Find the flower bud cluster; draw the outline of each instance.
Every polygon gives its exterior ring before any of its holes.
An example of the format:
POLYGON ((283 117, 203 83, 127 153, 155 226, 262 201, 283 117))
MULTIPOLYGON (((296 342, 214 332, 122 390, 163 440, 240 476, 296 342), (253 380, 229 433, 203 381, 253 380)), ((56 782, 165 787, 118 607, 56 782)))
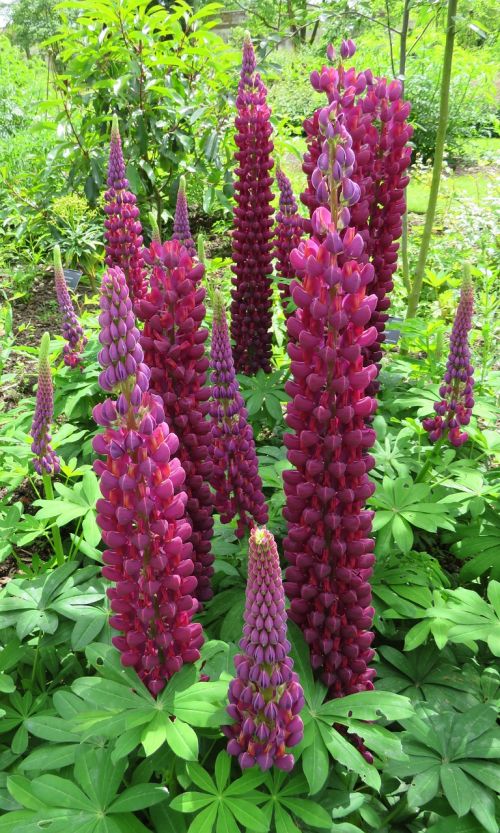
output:
POLYGON ((185 177, 181 175, 180 179, 177 197, 175 214, 172 239, 177 240, 185 247, 190 257, 195 258, 197 253, 195 244, 191 234, 186 193, 186 186, 185 177))
POLYGON ((136 204, 136 197, 129 189, 129 183, 125 175, 125 166, 117 118, 115 114, 113 118, 107 182, 108 189, 105 193, 105 204, 104 209, 106 214, 105 227, 106 252, 105 261, 108 266, 118 266, 124 272, 133 302, 145 294, 145 273, 142 255, 142 228, 139 218, 139 210, 136 204))
POLYGON ((348 185, 350 164, 343 165, 340 181, 334 167, 342 147, 348 162, 349 141, 340 115, 334 123, 332 110, 328 121, 333 127, 329 141, 330 172, 322 165, 314 180, 324 177, 330 207, 321 206, 311 215, 312 236, 291 253, 291 262, 297 276, 290 289, 297 309, 287 322, 292 377, 285 387, 292 399, 287 408, 287 423, 293 433, 284 435, 292 470, 284 472, 288 534, 283 543, 288 562, 285 589, 291 601, 290 616, 302 629, 311 652, 311 662, 333 698, 372 688, 373 670, 368 667, 373 656, 371 627, 373 612, 369 580, 374 560, 371 532, 372 513, 364 505, 375 489, 367 474, 375 462, 368 452, 376 436, 366 423, 376 408, 376 401, 365 392, 378 374, 376 365, 364 363, 363 350, 372 346, 378 332, 370 323, 378 298, 371 290, 374 280, 374 265, 363 261, 364 240, 348 222, 353 199, 348 185))
POLYGON ((235 365, 238 372, 254 374, 261 368, 270 373, 271 354, 272 290, 273 209, 270 172, 273 167, 270 114, 266 100, 267 92, 256 70, 255 56, 250 36, 246 35, 243 48, 243 61, 236 103, 238 112, 235 121, 237 150, 234 156, 237 162, 235 188, 234 230, 232 235, 233 283, 231 313, 231 335, 233 340, 235 365))
POLYGON ((63 353, 64 363, 73 368, 81 364, 81 354, 87 342, 85 335, 76 315, 73 305, 66 283, 63 269, 61 259, 60 249, 57 245, 54 249, 54 270, 56 294, 59 308, 62 314, 62 334, 67 343, 63 349, 63 353))
POLYGON ((423 420, 423 426, 428 431, 431 442, 436 442, 446 435, 453 446, 458 447, 467 441, 469 435, 460 428, 469 424, 474 404, 473 391, 474 381, 468 337, 471 328, 474 300, 474 292, 469 268, 466 267, 462 285, 460 299, 450 339, 450 350, 443 382, 439 390, 441 400, 433 405, 437 416, 423 420))
POLYGON ((288 177, 278 168, 276 174, 277 182, 280 190, 279 209, 276 215, 276 227, 275 232, 276 246, 274 254, 276 258, 276 271, 282 280, 278 284, 285 316, 288 317, 288 302, 290 298, 289 283, 294 274, 290 262, 290 252, 299 245, 303 233, 302 224, 302 219, 298 213, 297 204, 288 177))
POLYGON ((262 482, 258 472, 258 463, 252 427, 247 420, 247 413, 235 372, 224 305, 220 293, 216 289, 214 297, 214 308, 211 353, 212 383, 210 412, 212 420, 212 437, 211 454, 213 463, 211 484, 215 492, 214 503, 215 511, 219 513, 222 523, 228 523, 237 516, 237 536, 242 537, 247 529, 255 524, 267 524, 268 511, 262 489, 262 482))
POLYGON ((297 674, 293 670, 293 660, 289 657, 290 647, 287 637, 285 603, 278 552, 272 534, 265 529, 254 529, 250 533, 246 598, 243 635, 240 645, 242 653, 235 657, 236 677, 230 684, 228 713, 235 723, 222 729, 229 739, 228 753, 237 757, 242 769, 256 765, 265 771, 274 765, 283 771, 290 771, 294 763, 293 755, 285 750, 301 742, 303 735, 303 723, 299 715, 305 700, 297 674))
MULTIPOLYGON (((407 146, 414 130, 407 122, 410 110, 410 103, 402 101, 402 84, 396 80, 389 82, 385 79, 374 76, 371 70, 358 73, 352 68, 346 69, 340 61, 337 67, 325 67, 311 74, 311 83, 316 91, 325 93, 330 105, 336 104, 339 114, 343 115, 343 124, 351 136, 354 159, 352 179, 360 191, 358 200, 353 203, 351 220, 364 242, 363 260, 373 263, 375 270, 375 279, 371 290, 378 298, 370 324, 376 327, 378 335, 371 347, 364 350, 366 363, 379 363, 382 356, 381 345, 385 338, 384 332, 390 303, 388 295, 393 287, 393 275, 397 267, 398 241, 402 233, 402 218, 406 208, 404 189, 408 183, 407 170, 410 164, 411 148, 407 146)), ((308 149, 304 157, 303 171, 308 175, 308 187, 301 197, 311 212, 321 203, 312 176, 323 151, 323 140, 320 117, 325 108, 318 108, 312 118, 305 121, 304 125, 308 138, 308 149)), ((356 49, 352 41, 344 41, 340 51, 343 59, 352 57, 356 49)), ((369 388, 370 393, 375 393, 378 385, 375 381, 369 388)), ((330 60, 334 60, 334 50, 330 49, 326 51, 330 60)))
POLYGON ((165 422, 161 398, 149 391, 149 369, 144 363, 125 275, 119 268, 109 268, 104 275, 101 289, 100 340, 101 388, 115 394, 94 408, 94 419, 105 430, 93 439, 94 452, 105 457, 93 463, 100 480, 101 499, 97 502, 97 519, 105 545, 103 575, 114 584, 108 591, 113 613, 109 623, 122 634, 112 639, 120 652, 123 665, 133 667, 154 696, 161 691, 170 677, 186 663, 197 661, 203 638, 201 626, 191 621, 199 605, 194 597, 197 583, 190 544, 191 527, 185 518, 186 494, 181 490, 186 475, 175 454, 179 442, 165 422))
POLYGON ((205 291, 199 284, 204 272, 203 263, 195 264, 185 248, 176 239, 163 244, 152 242, 150 248, 144 250, 144 260, 151 268, 149 293, 136 304, 137 315, 145 323, 141 339, 145 360, 151 372, 151 389, 161 396, 167 421, 179 439, 179 458, 186 474, 185 489, 187 494, 186 515, 192 527, 191 540, 197 585, 197 598, 203 602, 211 597, 210 578, 213 573, 211 548, 213 503, 209 484, 212 467, 210 457, 210 422, 208 418, 210 390, 205 381, 209 363, 204 353, 204 345, 209 333, 203 326, 205 311, 204 301, 205 291))
POLYGON ((32 444, 31 449, 34 454, 33 465, 36 471, 41 475, 46 474, 52 475, 60 471, 60 462, 58 457, 51 447, 51 425, 53 418, 53 388, 49 358, 50 336, 47 332, 42 336, 39 353, 38 385, 37 389, 35 411, 31 429, 32 444))

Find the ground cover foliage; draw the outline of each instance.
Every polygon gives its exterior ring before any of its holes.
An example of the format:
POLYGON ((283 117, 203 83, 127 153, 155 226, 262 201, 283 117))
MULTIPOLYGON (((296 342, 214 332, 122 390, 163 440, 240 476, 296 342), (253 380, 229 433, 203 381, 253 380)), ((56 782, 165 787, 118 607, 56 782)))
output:
MULTIPOLYGON (((335 833, 494 833, 498 828, 500 649, 498 363, 495 354, 499 305, 494 196, 488 184, 486 201, 473 191, 440 201, 417 317, 404 320, 407 298, 400 263, 395 273, 378 385, 378 409, 369 416, 374 491, 365 500, 372 511, 375 560, 372 577, 374 690, 364 680, 357 690, 332 699, 330 687, 311 666, 310 637, 288 618, 290 653, 301 690, 270 709, 262 723, 284 721, 293 744, 281 765, 263 769, 226 751, 233 733, 221 729, 248 712, 238 683, 248 675, 248 659, 235 663, 248 593, 257 594, 261 574, 249 554, 248 528, 252 515, 273 534, 282 567, 290 569, 287 506, 298 462, 288 459, 284 438, 297 395, 287 318, 298 313, 287 264, 286 200, 282 202, 277 247, 270 256, 266 229, 264 261, 275 263, 268 280, 272 342, 256 375, 235 374, 230 361, 227 313, 231 297, 231 224, 235 109, 242 40, 224 44, 213 30, 215 6, 173 4, 167 16, 162 4, 89 0, 62 4, 56 27, 47 24, 49 68, 22 29, 24 56, 6 38, 1 57, 6 95, 0 111, 1 178, 0 441, 0 832, 164 833, 298 833, 326 830, 335 833), (190 471, 188 510, 199 524, 203 602, 182 632, 184 664, 139 673, 139 656, 114 643, 120 581, 110 551, 121 545, 106 526, 102 472, 93 465, 114 440, 106 428, 110 407, 122 414, 119 396, 130 397, 121 431, 131 431, 135 394, 109 371, 113 340, 103 341, 107 308, 98 298, 129 293, 119 272, 122 228, 146 246, 138 263, 137 331, 127 308, 127 347, 139 366, 139 331, 147 363, 156 369, 154 395, 142 394, 137 430, 149 444, 145 414, 158 423, 162 408, 169 428, 181 437, 180 460, 190 459, 186 449, 204 445, 200 420, 217 422, 216 510, 208 527, 204 505, 193 506, 204 466, 190 471), (450 418, 443 381, 464 353, 464 328, 454 335, 451 365, 449 340, 460 298, 464 260, 470 264, 475 306, 467 337, 474 374, 474 402, 461 444, 431 434, 436 417, 450 418), (104 195, 112 113, 121 131, 124 162, 104 195), (69 294, 61 278, 61 265, 84 271, 77 291, 69 294), (168 284, 169 298, 160 325, 151 312, 168 284), (176 363, 190 370, 165 388, 161 380, 176 363), (105 218, 120 217, 121 193, 135 212, 105 228, 105 218), (244 501, 229 498, 241 479, 253 484, 244 501), (194 329, 182 330, 184 308, 197 310, 194 329), (113 280, 99 294, 106 256, 113 280), (37 103, 19 94, 37 79, 37 103), (191 290, 181 284, 178 269, 193 274, 191 290), (224 439, 240 425, 236 452, 224 439), (96 412, 105 431, 95 447, 96 412), (192 431, 183 416, 183 400, 189 401, 192 431), (35 406, 38 446, 31 449, 35 406), (164 240, 190 242, 189 253, 164 240), (38 378, 39 342, 44 330, 41 373, 38 378), (52 423, 49 453, 45 444, 47 421, 52 423), (290 709, 304 703, 295 723, 290 709), (181 206, 174 226, 176 194, 181 206)), ((355 35, 359 50, 350 63, 388 74, 390 57, 383 27, 356 21, 342 31, 334 17, 310 47, 298 46, 296 62, 277 48, 273 33, 254 15, 256 55, 274 114, 271 155, 289 177, 297 200, 308 184, 297 160, 306 147, 298 125, 323 103, 306 82, 310 70, 332 63, 324 54, 328 40, 355 35)), ((491 102, 492 56, 485 20, 468 17, 485 34, 474 41, 465 23, 460 32, 450 129, 448 183, 465 173, 486 179, 494 167, 494 139, 479 154, 470 137, 494 132, 491 102), (470 81, 480 91, 475 110, 458 106, 470 81)), ((412 10, 423 47, 434 32, 433 49, 418 51, 404 91, 413 106, 419 160, 409 171, 426 193, 436 114, 428 84, 438 84, 442 21, 421 4, 412 10)), ((252 543, 273 579, 278 609, 283 591, 272 543, 265 537, 252 543)), ((409 215, 410 281, 423 225, 416 210, 409 215)), ((259 192, 278 210, 279 184, 265 181, 259 192)), ((263 2, 253 9, 278 26, 263 2)), ((181 593, 197 595, 187 575, 181 593)), ((309 12, 296 3, 296 24, 309 12)))

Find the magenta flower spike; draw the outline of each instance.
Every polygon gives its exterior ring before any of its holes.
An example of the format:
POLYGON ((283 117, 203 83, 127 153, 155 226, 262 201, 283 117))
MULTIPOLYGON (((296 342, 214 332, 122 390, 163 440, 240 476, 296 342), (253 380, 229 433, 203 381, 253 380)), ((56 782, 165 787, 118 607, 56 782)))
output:
POLYGON ((177 240, 186 248, 191 259, 197 256, 196 247, 191 234, 186 193, 186 184, 185 177, 181 175, 179 183, 174 222, 172 239, 177 240))
MULTIPOLYGON (((397 267, 398 241, 402 233, 402 218, 406 210, 405 189, 409 179, 407 172, 411 159, 411 149, 408 144, 414 130, 408 123, 410 103, 402 101, 402 83, 375 77, 370 69, 358 73, 352 68, 346 69, 341 60, 337 66, 323 66, 322 71, 311 73, 311 84, 316 91, 325 93, 330 104, 336 102, 352 141, 352 149, 355 159, 351 180, 359 187, 359 198, 352 206, 351 215, 352 223, 364 241, 363 261, 370 261, 375 269, 375 279, 370 291, 378 297, 369 323, 377 328, 377 337, 371 346, 363 349, 367 366, 375 362, 379 368, 390 299, 389 294, 393 287, 393 275, 397 267)), ((304 128, 307 135, 308 149, 304 157, 303 169, 308 178, 308 187, 300 197, 312 214, 320 203, 312 177, 321 155, 322 137, 318 118, 322 108, 318 108, 311 119, 304 121, 304 128)), ((349 59, 355 54, 355 46, 352 41, 343 41, 340 52, 342 59, 349 59)), ((375 379, 367 389, 370 394, 376 393, 378 383, 375 379)), ((334 50, 330 48, 327 52, 330 61, 334 60, 334 50)), ((321 163, 328 161, 322 156, 321 163)))
POLYGON ((112 123, 111 140, 107 181, 108 189, 105 194, 105 211, 107 216, 105 223, 106 254, 105 261, 108 266, 117 266, 122 269, 133 301, 142 297, 146 291, 145 282, 145 272, 142 254, 142 231, 136 197, 129 189, 129 183, 127 179, 117 116, 114 114, 112 123))
POLYGON ((443 382, 439 391, 442 401, 434 403, 435 417, 423 420, 423 426, 428 431, 430 441, 434 443, 446 437, 454 447, 459 447, 467 441, 469 435, 460 428, 469 424, 474 404, 473 393, 474 383, 473 370, 468 338, 471 329, 474 303, 474 291, 470 273, 470 265, 465 265, 460 298, 450 339, 450 350, 443 382))
POLYGON ((215 511, 219 513, 222 523, 229 523, 234 517, 238 518, 236 535, 241 538, 247 529, 255 524, 267 524, 268 511, 262 489, 262 482, 258 472, 258 463, 252 427, 247 420, 248 415, 240 391, 235 372, 224 304, 220 292, 215 289, 211 354, 212 380, 212 399, 210 407, 212 422, 212 439, 211 454, 213 463, 211 484, 215 492, 214 503, 215 511))
POLYGON ((34 454, 33 465, 38 474, 42 475, 47 474, 52 476, 60 471, 60 462, 58 457, 51 447, 51 426, 53 419, 53 388, 49 358, 50 340, 49 332, 42 335, 39 352, 39 359, 38 382, 35 411, 31 429, 31 436, 33 440, 31 448, 34 454))
POLYGON ((196 593, 200 601, 207 601, 212 595, 210 580, 213 573, 211 547, 213 502, 209 484, 212 466, 210 457, 211 427, 208 417, 210 390, 205 381, 209 364, 204 347, 209 332, 203 327, 205 290, 199 285, 204 272, 203 263, 194 263, 185 248, 176 239, 162 245, 154 242, 144 252, 144 258, 151 267, 150 290, 136 305, 137 314, 144 323, 141 341, 146 363, 151 371, 151 389, 160 395, 168 422, 179 438, 178 456, 186 474, 185 489, 187 494, 186 515, 192 527, 191 540, 196 577, 198 581, 196 593))
POLYGON ((161 397, 148 391, 150 372, 144 362, 125 276, 120 268, 109 268, 104 275, 101 288, 100 343, 99 361, 103 369, 99 379, 101 387, 113 395, 94 408, 94 418, 104 429, 93 441, 94 450, 105 459, 94 462, 94 469, 99 476, 102 498, 97 501, 97 519, 105 545, 103 575, 114 584, 108 591, 113 613, 109 623, 121 634, 112 639, 120 652, 122 664, 133 668, 155 697, 183 664, 197 661, 203 638, 201 625, 191 622, 198 605, 194 595, 197 585, 192 557, 191 528, 185 517, 187 497, 182 488, 186 475, 176 455, 178 440, 166 424, 161 397))
POLYGON ((54 270, 56 294, 59 308, 62 315, 62 334, 67 343, 63 349, 63 353, 64 363, 73 368, 82 364, 81 354, 88 341, 78 320, 73 305, 66 283, 61 260, 61 255, 59 246, 54 246, 54 270))
POLYGON ((235 657, 236 677, 230 684, 228 714, 236 722, 222 729, 228 738, 228 753, 237 757, 242 769, 256 765, 265 771, 274 765, 283 771, 290 771, 294 764, 294 756, 285 750, 297 745, 303 738, 303 724, 299 714, 304 704, 304 697, 298 676, 293 670, 293 660, 289 657, 290 647, 287 637, 285 602, 278 552, 272 534, 266 529, 253 528, 250 533, 246 598, 243 635, 240 645, 241 653, 235 657))
POLYGON ((373 655, 371 625, 374 612, 369 581, 374 561, 373 542, 370 536, 372 514, 364 505, 375 489, 367 474, 375 460, 367 453, 376 436, 366 423, 376 407, 376 401, 365 392, 378 373, 375 364, 364 365, 363 351, 377 339, 377 329, 369 324, 378 297, 370 291, 374 278, 374 265, 364 262, 364 241, 351 224, 351 211, 360 195, 360 188, 351 178, 355 161, 351 139, 336 102, 320 110, 321 150, 312 180, 319 205, 311 219, 313 235, 292 252, 291 261, 298 278, 291 285, 291 293, 298 310, 287 321, 292 378, 285 387, 291 397, 286 418, 291 432, 283 437, 293 469, 284 472, 288 534, 283 543, 287 562, 285 590, 291 601, 290 616, 301 628, 310 649, 312 665, 333 698, 373 688, 374 671, 368 667, 373 655))
POLYGON ((242 67, 236 102, 237 109, 235 141, 238 149, 235 154, 237 165, 235 172, 235 199, 233 241, 233 283, 231 311, 231 332, 236 370, 251 375, 261 368, 266 372, 271 371, 272 330, 272 285, 273 215, 271 186, 273 179, 269 172, 273 168, 270 114, 266 99, 267 91, 256 70, 256 61, 251 39, 248 33, 244 39, 242 67))
POLYGON ((277 182, 280 190, 279 209, 276 216, 276 228, 275 232, 276 242, 275 256, 276 260, 276 270, 282 279, 278 285, 286 318, 289 314, 287 308, 290 297, 289 282, 295 276, 290 262, 291 251, 299 245, 303 232, 302 219, 298 213, 297 204, 288 177, 278 168, 276 174, 277 182))

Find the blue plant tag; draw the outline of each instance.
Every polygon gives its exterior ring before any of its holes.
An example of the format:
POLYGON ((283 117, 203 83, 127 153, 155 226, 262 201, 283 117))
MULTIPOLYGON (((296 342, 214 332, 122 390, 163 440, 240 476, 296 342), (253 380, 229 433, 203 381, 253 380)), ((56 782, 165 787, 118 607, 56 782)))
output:
POLYGON ((386 328, 385 337, 385 344, 397 344, 400 338, 401 332, 397 327, 397 325, 403 323, 403 319, 398 317, 394 317, 390 316, 388 319, 386 328))

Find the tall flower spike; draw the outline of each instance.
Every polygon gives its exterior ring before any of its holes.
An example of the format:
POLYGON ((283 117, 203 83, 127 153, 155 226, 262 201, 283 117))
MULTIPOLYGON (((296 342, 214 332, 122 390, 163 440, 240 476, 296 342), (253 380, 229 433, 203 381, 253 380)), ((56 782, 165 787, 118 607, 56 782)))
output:
POLYGON ((122 633, 112 641, 120 652, 123 665, 132 667, 154 696, 161 691, 170 677, 186 663, 197 661, 203 638, 201 626, 191 621, 199 605, 193 595, 197 585, 189 540, 192 528, 185 518, 186 493, 181 490, 186 474, 175 455, 179 442, 164 420, 163 406, 160 397, 148 391, 150 371, 145 365, 125 276, 119 268, 110 268, 104 275, 101 288, 100 341, 101 387, 114 395, 95 407, 94 418, 105 430, 93 440, 94 451, 105 458, 94 463, 94 469, 99 476, 102 498, 97 501, 97 519, 105 545, 103 575, 114 584, 108 591, 113 613, 109 624, 122 633))
POLYGON ((303 233, 302 224, 302 219, 298 213, 297 204, 288 178, 278 167, 276 176, 280 192, 279 207, 276 217, 276 248, 275 252, 276 262, 276 270, 283 280, 278 285, 286 318, 289 314, 288 309, 288 303, 290 297, 289 283, 294 274, 290 261, 291 251, 299 245, 303 233))
POLYGON ((144 280, 145 274, 142 252, 143 237, 136 197, 129 189, 129 184, 127 180, 117 117, 115 113, 112 120, 111 139, 107 182, 108 188, 105 194, 105 211, 107 215, 105 222, 106 255, 105 259, 107 266, 118 266, 124 273, 132 300, 134 301, 144 295, 146 289, 144 280))
POLYGON ((375 490, 367 475, 375 460, 366 452, 375 440, 374 431, 365 425, 377 404, 365 391, 378 372, 374 363, 364 367, 362 351, 378 337, 375 327, 367 327, 378 297, 368 293, 375 275, 373 265, 362 262, 363 240, 350 223, 350 213, 359 195, 359 187, 351 179, 354 162, 351 137, 345 127, 335 102, 320 111, 321 151, 312 180, 320 206, 312 214, 313 235, 292 252, 291 261, 298 277, 290 286, 297 309, 287 322, 292 377, 285 387, 291 397, 286 418, 292 433, 286 434, 284 440, 293 469, 284 472, 288 534, 283 543, 288 562, 285 589, 291 601, 290 616, 301 628, 310 649, 312 666, 329 689, 330 698, 370 689, 375 672, 367 666, 373 656, 371 627, 373 612, 369 579, 374 561, 371 527, 372 512, 365 510, 365 502, 375 490))
POLYGON ((161 239, 158 222, 156 215, 151 211, 149 214, 150 223, 151 227, 151 238, 152 242, 159 244, 161 243, 161 239))
MULTIPOLYGON (((376 275, 371 290, 377 297, 377 304, 372 313, 370 324, 376 327, 377 337, 370 347, 363 348, 366 366, 375 363, 379 369, 390 300, 389 294, 393 287, 393 275, 397 267, 398 240, 402 232, 402 218, 406 209, 405 190, 409 180, 407 172, 411 159, 411 148, 407 145, 414 129, 407 122, 411 104, 402 100, 402 84, 396 80, 389 82, 384 78, 377 78, 369 69, 358 73, 352 68, 346 69, 341 60, 337 66, 324 66, 311 74, 311 83, 315 90, 326 94, 329 104, 337 103, 345 125, 351 136, 355 163, 351 179, 360 188, 359 199, 351 207, 352 224, 365 242, 361 260, 372 262, 376 275)), ((320 157, 323 139, 320 131, 319 116, 322 108, 318 108, 312 117, 304 122, 307 139, 308 149, 304 157, 303 169, 308 178, 308 187, 301 197, 311 214, 320 203, 312 177, 320 157)), ((341 58, 348 59, 355 54, 355 45, 349 40, 341 43, 341 58)), ((375 394, 379 383, 374 379, 366 391, 371 395, 375 394)), ((335 51, 330 46, 326 52, 330 61, 335 60, 335 51)))
POLYGON ((442 400, 433 404, 437 416, 423 420, 423 426, 428 431, 431 442, 435 442, 446 436, 453 446, 458 447, 467 441, 469 435, 460 428, 469 424, 474 404, 473 393, 474 381, 468 337, 471 328, 474 302, 474 292, 470 272, 470 264, 465 264, 460 299, 450 339, 450 350, 443 383, 439 391, 442 400))
POLYGON ((252 427, 247 421, 247 414, 235 372, 224 305, 219 289, 214 291, 213 323, 211 353, 212 381, 212 399, 210 408, 212 420, 212 442, 211 453, 213 464, 211 484, 215 491, 214 505, 221 518, 222 523, 228 523, 237 515, 237 536, 242 537, 246 529, 254 524, 266 524, 268 519, 268 511, 262 490, 262 482, 258 472, 258 464, 252 427))
POLYGON ((197 596, 203 602, 211 597, 210 580, 213 573, 211 548, 213 503, 209 485, 211 462, 209 453, 210 439, 210 423, 208 417, 210 391, 205 381, 209 363, 204 351, 204 345, 209 333, 203 326, 205 290, 199 284, 204 272, 203 263, 195 264, 185 248, 176 239, 161 245, 153 242, 150 248, 144 251, 145 260, 151 266, 150 291, 136 306, 137 312, 144 325, 141 341, 146 363, 151 370, 151 389, 161 396, 167 420, 179 439, 179 457, 186 474, 185 488, 188 498, 185 514, 192 525, 193 560, 198 581, 197 596))
POLYGON ((233 340, 235 365, 238 372, 254 374, 261 368, 269 373, 272 344, 271 324, 272 320, 272 240, 273 234, 271 177, 273 144, 271 138, 270 110, 266 101, 267 92, 256 70, 255 54, 249 34, 244 39, 242 66, 237 98, 236 135, 235 199, 237 204, 234 210, 232 258, 233 283, 231 311, 231 335, 233 340))
POLYGON ((45 332, 42 337, 39 352, 39 359, 38 382, 35 411, 31 429, 32 442, 31 449, 34 453, 33 466, 40 475, 47 474, 52 475, 60 471, 60 462, 58 457, 51 447, 51 425, 53 418, 53 388, 49 358, 50 340, 49 332, 45 332))
POLYGON ((181 175, 179 183, 176 205, 172 239, 177 240, 187 249, 188 253, 192 258, 196 256, 196 248, 191 234, 186 193, 186 184, 185 177, 181 175))
POLYGON ((54 246, 54 269, 56 293, 58 305, 62 315, 62 334, 67 343, 63 349, 64 363, 71 367, 75 367, 82 363, 81 354, 87 342, 85 335, 76 315, 73 305, 66 283, 61 260, 61 255, 59 246, 54 246))
POLYGON ((289 657, 290 647, 287 637, 285 603, 278 552, 272 534, 264 528, 251 530, 249 545, 248 572, 243 634, 240 644, 241 653, 235 657, 236 677, 230 684, 228 714, 236 722, 222 729, 229 740, 228 753, 237 756, 242 769, 256 765, 265 771, 274 765, 285 771, 290 771, 294 763, 293 755, 285 751, 301 742, 303 735, 303 724, 299 714, 305 702, 298 676, 293 670, 293 660, 289 657))

